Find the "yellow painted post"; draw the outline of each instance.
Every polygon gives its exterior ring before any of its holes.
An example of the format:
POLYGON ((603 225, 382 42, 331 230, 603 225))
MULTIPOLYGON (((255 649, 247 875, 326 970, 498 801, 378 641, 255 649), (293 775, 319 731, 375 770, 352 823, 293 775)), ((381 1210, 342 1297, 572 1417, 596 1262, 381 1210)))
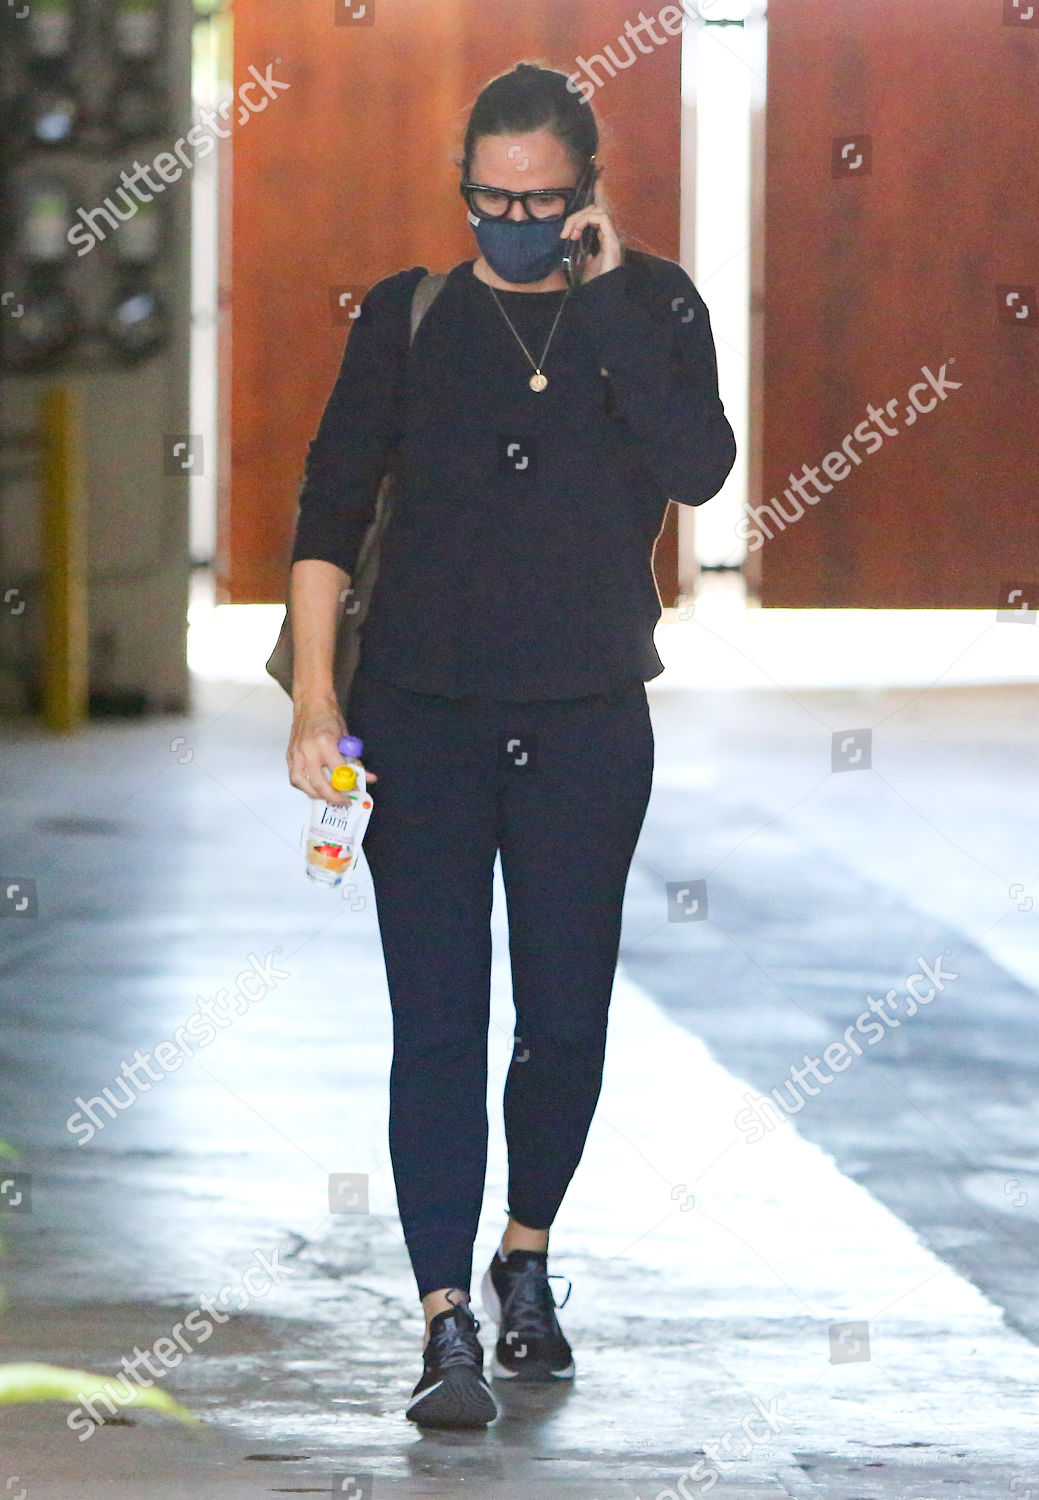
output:
POLYGON ((45 616, 43 673, 43 714, 45 725, 55 733, 68 733, 82 726, 88 711, 88 658, 86 509, 80 392, 69 386, 57 386, 46 392, 40 403, 40 425, 42 445, 42 507, 41 536, 45 577, 45 616))

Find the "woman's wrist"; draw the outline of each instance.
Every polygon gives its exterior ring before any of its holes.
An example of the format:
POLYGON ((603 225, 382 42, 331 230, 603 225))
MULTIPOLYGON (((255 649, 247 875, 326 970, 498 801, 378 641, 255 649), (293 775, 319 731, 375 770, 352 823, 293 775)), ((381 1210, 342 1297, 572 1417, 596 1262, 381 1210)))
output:
POLYGON ((293 703, 296 708, 319 706, 332 706, 339 707, 335 691, 331 682, 305 683, 294 684, 292 695, 293 703))

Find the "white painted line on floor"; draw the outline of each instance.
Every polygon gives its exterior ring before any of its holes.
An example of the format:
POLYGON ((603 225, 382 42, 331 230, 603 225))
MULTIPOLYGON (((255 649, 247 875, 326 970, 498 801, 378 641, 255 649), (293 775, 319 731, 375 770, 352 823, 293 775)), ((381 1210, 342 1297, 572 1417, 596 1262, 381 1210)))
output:
MULTIPOLYGON (((1034 1448, 1039 1356, 1030 1342, 1005 1325, 1000 1309, 918 1240, 912 1229, 841 1171, 831 1157, 785 1122, 751 1146, 733 1122, 752 1087, 717 1063, 701 1040, 678 1025, 621 970, 615 985, 603 1090, 583 1158, 553 1233, 553 1269, 567 1273, 566 1256, 618 1257, 608 1281, 589 1291, 611 1324, 629 1312, 641 1318, 692 1319, 711 1330, 702 1347, 688 1353, 718 1359, 740 1389, 763 1397, 785 1389, 797 1423, 775 1441, 780 1447, 863 1456, 862 1444, 927 1442, 1021 1465, 1034 1448), (830 1324, 868 1322, 871 1359, 830 1363, 830 1324)), ((491 1157, 480 1249, 501 1231, 505 1181, 500 1102, 509 1049, 500 1039, 490 1089, 491 1157)), ((491 1034, 502 1039, 512 1028, 507 960, 495 958, 491 1034)), ((775 1449, 748 1458, 739 1475, 775 1473, 775 1449)), ((856 1352, 853 1330, 837 1346, 856 1352)))

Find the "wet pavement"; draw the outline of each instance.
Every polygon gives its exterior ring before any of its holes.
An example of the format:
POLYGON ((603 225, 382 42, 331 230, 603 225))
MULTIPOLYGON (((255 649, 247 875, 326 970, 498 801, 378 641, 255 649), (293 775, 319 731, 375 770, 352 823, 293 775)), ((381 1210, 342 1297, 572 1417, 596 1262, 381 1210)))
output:
MULTIPOLYGON (((203 1420, 190 1429, 144 1413, 70 1429, 64 1405, 0 1409, 0 1494, 31 1500, 340 1493, 369 1498, 457 1494, 670 1500, 676 1495, 1005 1500, 1039 1493, 1039 1021, 1039 795, 1034 764, 1037 687, 762 691, 650 688, 658 755, 653 800, 631 874, 603 1092, 584 1158, 553 1233, 551 1268, 574 1282, 562 1319, 579 1366, 573 1390, 499 1390, 503 1417, 481 1434, 421 1434, 400 1415, 419 1371, 420 1315, 395 1209, 385 1137, 390 1028, 373 902, 365 872, 344 900, 307 886, 296 863, 303 800, 283 776, 289 705, 275 686, 200 682, 190 717, 92 726, 69 744, 50 744, 29 726, 4 725, 2 875, 35 882, 36 914, 3 918, 0 988, 5 1039, 1 1134, 22 1151, 14 1171, 31 1174, 31 1211, 2 1214, 3 1356, 116 1373, 135 1352, 166 1350, 160 1384, 203 1420), (248 995, 208 1040, 185 1045, 186 1019, 221 989, 248 995), (832 771, 832 734, 872 725, 872 766, 832 771), (329 1175, 347 1173, 352 1211, 329 1213, 329 1175), (154 1059, 135 1087, 115 1082, 137 1048, 154 1059), (121 1106, 89 1105, 108 1087, 121 1106)), ((488 1188, 474 1269, 476 1286, 503 1224, 505 1164, 499 1105, 512 1036, 503 890, 495 892, 488 1188)))

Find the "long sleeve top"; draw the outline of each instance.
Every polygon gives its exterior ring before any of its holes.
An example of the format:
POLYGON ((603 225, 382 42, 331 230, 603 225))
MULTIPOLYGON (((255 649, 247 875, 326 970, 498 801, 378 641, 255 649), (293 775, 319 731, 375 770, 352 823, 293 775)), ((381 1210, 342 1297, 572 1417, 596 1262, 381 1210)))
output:
POLYGON ((544 362, 547 389, 531 390, 532 365, 471 259, 452 268, 409 348, 411 296, 426 268, 418 266, 372 285, 352 326, 338 376, 306 459, 291 561, 321 558, 352 574, 390 454, 399 450, 401 463, 367 618, 362 627, 358 670, 419 691, 456 697, 474 695, 514 699, 565 698, 606 691, 635 676, 648 680, 664 670, 652 639, 661 608, 650 559, 668 500, 697 507, 717 493, 735 461, 735 440, 718 393, 716 357, 707 308, 687 273, 675 262, 628 250, 622 264, 566 293, 495 290, 520 338, 538 363, 560 304, 565 302, 544 362))

